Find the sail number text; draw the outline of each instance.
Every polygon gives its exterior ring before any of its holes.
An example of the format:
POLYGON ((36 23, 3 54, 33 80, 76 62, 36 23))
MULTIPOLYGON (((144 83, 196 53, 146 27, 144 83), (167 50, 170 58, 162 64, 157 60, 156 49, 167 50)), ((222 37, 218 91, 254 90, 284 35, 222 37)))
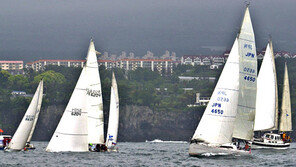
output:
POLYGON ((211 112, 215 114, 221 114, 222 115, 224 111, 219 109, 212 109, 211 112))
POLYGON ((74 116, 81 116, 81 109, 75 108, 73 110, 72 108, 71 115, 74 116))
POLYGON ((254 58, 256 56, 252 53, 248 52, 245 56, 247 57, 251 57, 254 58))
POLYGON ((245 67, 244 68, 244 72, 251 73, 255 73, 255 70, 251 68, 245 67))
POLYGON ((217 101, 225 102, 229 102, 229 98, 225 97, 217 97, 217 101))
POLYGON ((251 76, 244 76, 244 78, 246 81, 255 82, 256 78, 251 76))
POLYGON ((252 50, 252 45, 248 44, 244 44, 244 48, 246 48, 252 50))
MULTIPOLYGON (((219 109, 213 109, 212 108, 211 113, 218 114, 223 114, 223 110, 219 109)), ((222 104, 220 103, 213 103, 212 106, 213 107, 221 108, 222 104)))
POLYGON ((26 115, 25 121, 33 121, 35 117, 34 115, 26 115))
POLYGON ((101 94, 100 90, 98 90, 86 89, 87 95, 94 97, 97 97, 101 95, 101 94))

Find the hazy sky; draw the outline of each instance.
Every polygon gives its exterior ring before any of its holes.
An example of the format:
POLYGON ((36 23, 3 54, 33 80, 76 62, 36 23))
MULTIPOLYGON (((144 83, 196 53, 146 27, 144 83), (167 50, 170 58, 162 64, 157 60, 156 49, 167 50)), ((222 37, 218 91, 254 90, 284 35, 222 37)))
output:
MULTIPOLYGON (((118 54, 122 51, 133 52, 138 56, 143 56, 148 49, 158 55, 163 54, 165 50, 174 51, 180 56, 187 54, 222 54, 225 50, 230 48, 239 29, 245 7, 244 0, 83 0, 30 0, 26 1, 8 0, 0 0, 0 59, 13 60, 15 59, 29 61, 40 59, 81 59, 85 57, 90 37, 94 38, 97 50, 118 54)), ((268 34, 272 34, 275 50, 285 50, 296 54, 296 0, 252 0, 250 8, 257 45, 260 51, 267 44, 268 34)))

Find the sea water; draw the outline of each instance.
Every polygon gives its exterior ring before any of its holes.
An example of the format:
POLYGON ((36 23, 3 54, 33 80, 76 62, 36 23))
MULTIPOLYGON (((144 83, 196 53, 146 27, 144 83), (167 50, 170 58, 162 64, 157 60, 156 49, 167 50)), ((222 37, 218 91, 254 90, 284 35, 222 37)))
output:
POLYGON ((126 142, 118 143, 119 152, 103 153, 95 152, 73 153, 69 152, 65 153, 50 153, 45 151, 48 142, 31 142, 36 146, 35 150, 16 152, 8 152, 0 151, 0 166, 111 166, 125 166, 129 167, 138 166, 214 166, 289 166, 296 166, 296 143, 293 143, 289 149, 281 150, 270 149, 252 150, 252 156, 229 156, 199 157, 190 157, 188 154, 189 143, 185 142, 167 142, 159 140, 133 143, 134 142, 126 142))

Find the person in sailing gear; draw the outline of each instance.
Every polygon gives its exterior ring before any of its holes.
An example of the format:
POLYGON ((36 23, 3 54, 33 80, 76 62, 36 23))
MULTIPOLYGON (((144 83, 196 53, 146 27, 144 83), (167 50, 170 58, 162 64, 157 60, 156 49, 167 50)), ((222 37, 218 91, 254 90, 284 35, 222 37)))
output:
POLYGON ((103 152, 107 151, 107 146, 104 144, 102 144, 101 147, 101 151, 103 152))
POLYGON ((284 132, 282 136, 284 143, 286 140, 286 134, 284 132))
POLYGON ((95 145, 94 145, 91 143, 89 143, 89 151, 95 151, 95 145))
POLYGON ((248 142, 246 142, 244 149, 244 150, 249 151, 250 149, 249 144, 248 146, 248 142))

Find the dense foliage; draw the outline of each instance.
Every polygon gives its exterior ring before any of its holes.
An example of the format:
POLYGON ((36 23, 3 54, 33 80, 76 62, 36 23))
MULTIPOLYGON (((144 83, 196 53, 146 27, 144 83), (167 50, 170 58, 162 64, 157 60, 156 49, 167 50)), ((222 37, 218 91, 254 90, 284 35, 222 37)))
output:
MULTIPOLYGON (((215 83, 206 80, 200 81, 195 80, 189 81, 180 81, 178 75, 189 76, 196 73, 194 76, 202 76, 208 72, 210 76, 218 76, 221 70, 210 71, 208 66, 206 67, 197 67, 179 65, 173 74, 164 74, 160 75, 158 72, 154 72, 148 69, 139 68, 134 71, 125 71, 122 69, 113 69, 118 82, 120 101, 120 106, 131 105, 147 106, 156 112, 181 112, 185 110, 195 110, 186 106, 195 102, 195 93, 198 91, 207 96, 210 95, 215 83), (194 88, 194 91, 186 91, 181 88, 194 88)), ((11 91, 24 91, 28 94, 34 94, 39 81, 42 79, 44 80, 44 88, 45 98, 44 96, 42 107, 53 105, 66 105, 68 102, 80 74, 82 68, 73 68, 53 66, 48 66, 44 71, 36 72, 32 70, 27 70, 25 75, 12 75, 5 71, 0 71, 0 127, 7 126, 8 121, 11 126, 18 123, 21 119, 30 102, 31 98, 29 97, 15 97, 11 96, 11 91), (7 113, 7 111, 12 111, 12 113, 7 113)), ((109 111, 110 96, 111 76, 112 70, 107 70, 103 65, 100 69, 100 73, 105 111, 109 111)))
MULTIPOLYGON (((130 105, 145 106, 149 108, 154 112, 173 112, 194 111, 201 111, 201 108, 187 107, 187 105, 195 103, 195 93, 200 92, 202 96, 210 96, 217 81, 212 82, 208 80, 200 80, 182 81, 177 76, 209 76, 218 78, 222 68, 213 70, 210 70, 209 66, 200 66, 178 65, 174 70, 172 74, 160 74, 147 69, 139 68, 134 71, 127 71, 116 68, 112 70, 107 69, 103 66, 100 67, 100 74, 102 85, 104 111, 109 112, 111 77, 114 70, 118 84, 120 100, 120 106, 130 105), (193 88, 193 90, 186 91, 182 88, 193 88)), ((45 95, 42 106, 43 108, 47 106, 58 105, 66 106, 68 102, 81 72, 81 68, 73 68, 53 66, 48 66, 44 71, 36 72, 32 70, 27 70, 25 75, 12 75, 5 71, 0 71, 0 128, 8 129, 18 125, 31 100, 31 97, 12 97, 10 93, 14 90, 26 92, 33 95, 40 80, 44 78, 44 91, 45 95)), ((296 61, 293 59, 288 59, 288 63, 292 108, 292 112, 294 112, 296 105, 295 101, 296 97, 295 88, 296 80, 296 61)), ((279 96, 279 105, 281 104, 282 88, 284 69, 284 63, 287 59, 277 58, 276 60, 279 96)))

